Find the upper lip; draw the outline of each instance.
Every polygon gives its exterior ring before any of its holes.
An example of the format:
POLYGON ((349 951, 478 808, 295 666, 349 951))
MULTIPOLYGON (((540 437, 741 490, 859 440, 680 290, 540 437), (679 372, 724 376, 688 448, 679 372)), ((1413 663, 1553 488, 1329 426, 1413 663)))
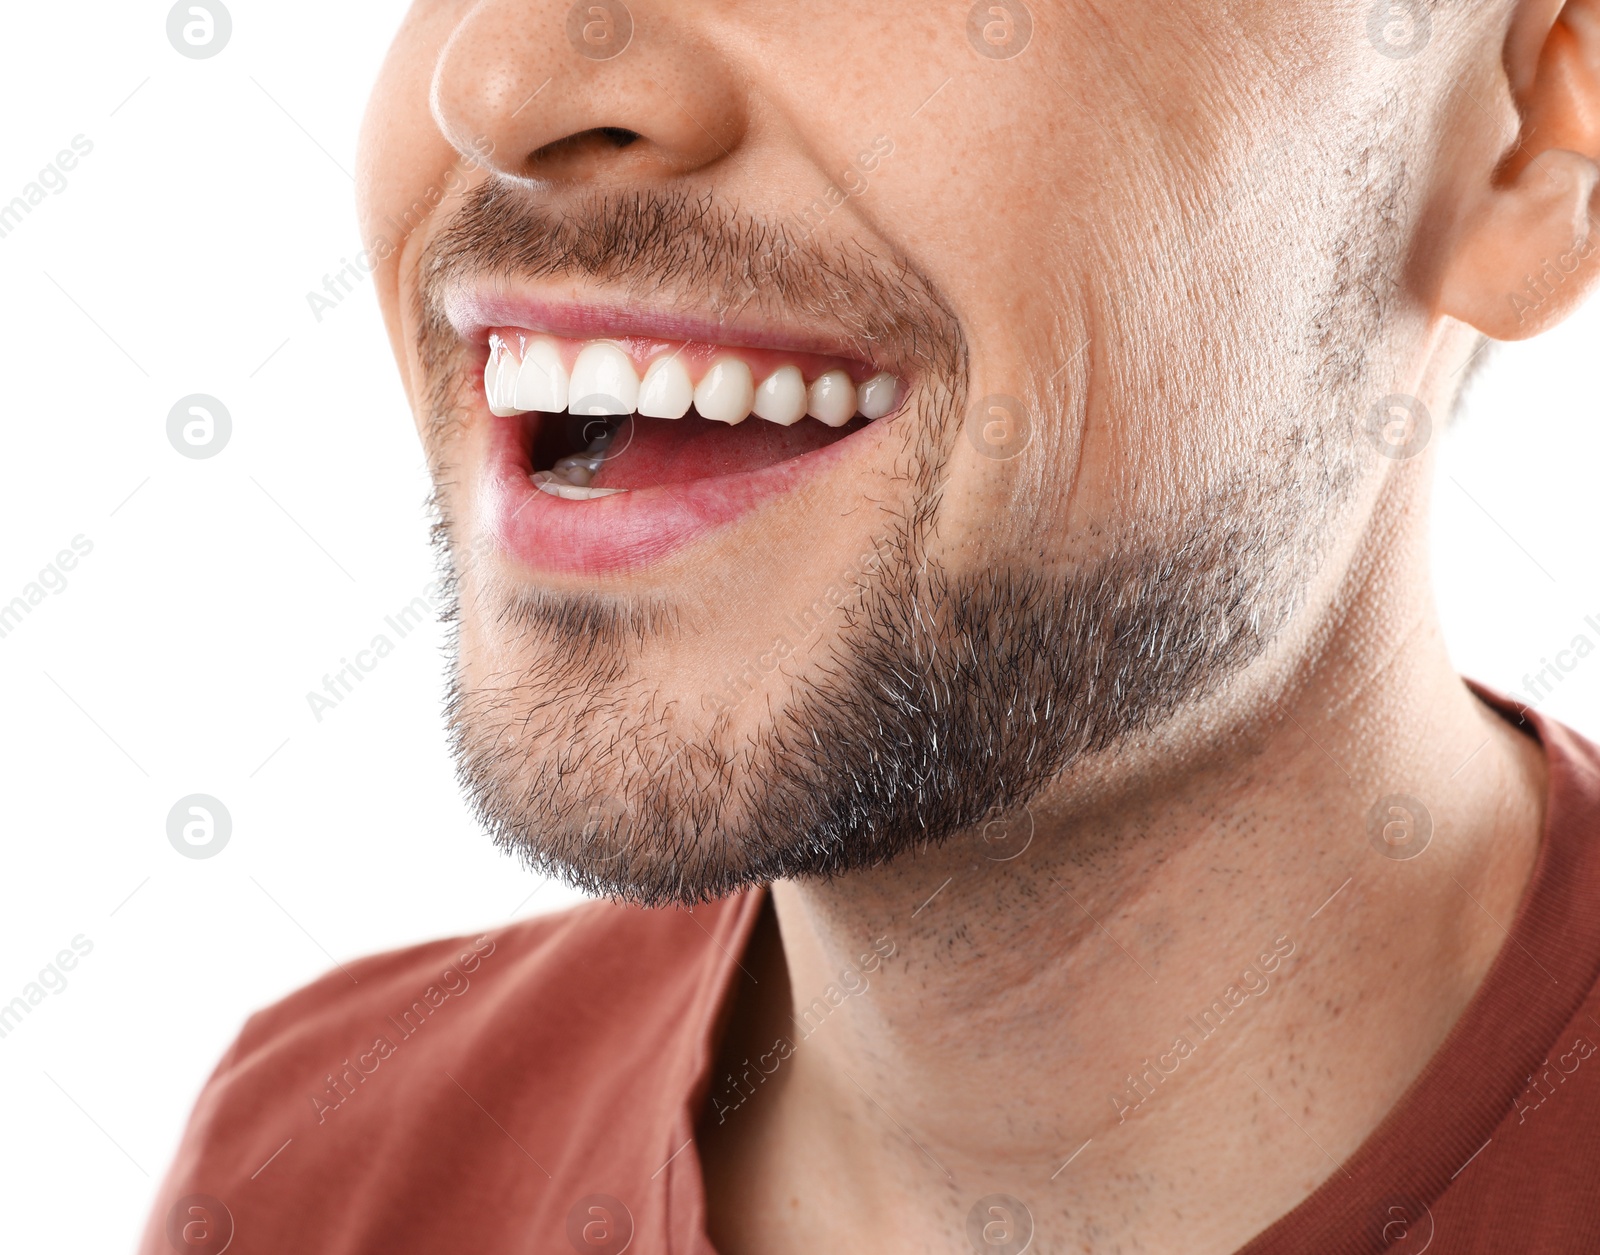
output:
POLYGON ((557 299, 499 281, 451 286, 442 295, 443 312, 462 341, 485 345, 491 328, 513 327, 572 339, 631 338, 694 342, 734 348, 742 347, 852 359, 898 375, 904 387, 909 381, 905 368, 845 336, 748 317, 721 318, 708 314, 678 312, 610 298, 557 299))

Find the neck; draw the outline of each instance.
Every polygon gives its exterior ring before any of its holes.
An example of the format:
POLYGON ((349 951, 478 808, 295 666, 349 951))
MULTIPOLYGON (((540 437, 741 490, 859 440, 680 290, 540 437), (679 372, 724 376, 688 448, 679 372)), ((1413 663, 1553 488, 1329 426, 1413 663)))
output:
POLYGON ((1542 814, 1543 759, 1536 745, 1475 700, 1452 671, 1426 594, 1421 553, 1405 563, 1375 563, 1332 594, 1294 665, 1276 668, 1297 682, 1208 705, 1134 770, 1082 774, 989 832, 830 883, 780 882, 771 892, 778 934, 751 951, 769 977, 737 1013, 729 1049, 794 1044, 758 1101, 708 1121, 705 1150, 715 1238, 724 1252, 784 1251, 784 1232, 839 1249, 963 1249, 970 1208, 992 1193, 1023 1201, 1046 1248, 1077 1241, 1085 1249, 1231 1251, 1301 1200, 1370 1134, 1442 1042, 1497 954, 1532 866, 1542 814), (1404 855, 1425 823, 1433 832, 1423 856, 1404 855), (734 1187, 742 1203, 718 1203, 734 1187))

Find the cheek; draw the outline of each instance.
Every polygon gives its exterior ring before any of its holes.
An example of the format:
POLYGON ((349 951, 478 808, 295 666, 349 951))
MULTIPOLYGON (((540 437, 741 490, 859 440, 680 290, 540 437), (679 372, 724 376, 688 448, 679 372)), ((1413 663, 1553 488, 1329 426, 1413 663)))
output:
POLYGON ((392 337, 396 326, 402 262, 412 251, 409 245, 420 224, 436 214, 429 205, 429 189, 435 189, 435 203, 446 178, 462 159, 435 124, 429 109, 429 90, 435 62, 453 27, 453 6, 418 5, 407 15, 385 59, 363 120, 357 155, 357 208, 364 246, 372 250, 375 286, 392 337))

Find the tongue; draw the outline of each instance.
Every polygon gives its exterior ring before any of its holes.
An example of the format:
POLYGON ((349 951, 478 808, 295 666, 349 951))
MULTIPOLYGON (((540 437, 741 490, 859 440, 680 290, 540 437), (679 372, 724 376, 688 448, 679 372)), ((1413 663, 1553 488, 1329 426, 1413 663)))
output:
POLYGON ((636 416, 623 421, 607 448, 604 462, 591 483, 592 487, 641 488, 754 471, 819 450, 866 425, 866 420, 858 418, 838 429, 807 419, 787 427, 752 417, 735 426, 703 419, 692 413, 676 421, 636 416))

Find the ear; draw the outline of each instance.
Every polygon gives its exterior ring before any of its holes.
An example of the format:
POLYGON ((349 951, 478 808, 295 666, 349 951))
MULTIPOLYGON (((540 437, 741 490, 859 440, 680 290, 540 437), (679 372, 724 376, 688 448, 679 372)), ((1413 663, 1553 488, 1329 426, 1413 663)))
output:
POLYGON ((1517 143, 1482 187, 1479 202, 1468 209, 1463 230, 1445 272, 1440 295, 1440 311, 1497 340, 1516 340, 1533 336, 1563 320, 1600 282, 1600 198, 1596 194, 1600 156, 1600 0, 1520 0, 1505 44, 1505 69, 1522 121, 1517 143))

